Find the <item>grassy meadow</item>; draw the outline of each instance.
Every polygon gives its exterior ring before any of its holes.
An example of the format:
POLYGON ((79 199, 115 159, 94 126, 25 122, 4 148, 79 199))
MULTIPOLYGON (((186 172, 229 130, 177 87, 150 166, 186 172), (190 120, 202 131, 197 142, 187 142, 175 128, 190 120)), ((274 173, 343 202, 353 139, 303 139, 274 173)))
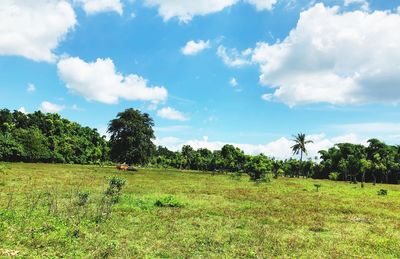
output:
POLYGON ((0 256, 34 257, 99 258, 236 258, 400 258, 400 186, 366 184, 365 188, 353 184, 323 180, 280 178, 269 183, 254 184, 245 175, 239 179, 226 175, 213 175, 209 173, 154 169, 143 169, 136 172, 117 172, 116 168, 93 166, 10 163, 3 165, 0 175, 0 256), (102 207, 101 203, 110 178, 114 176, 126 178, 119 201, 107 210, 102 207), (377 194, 380 189, 387 189, 388 195, 383 197, 377 194), (316 191, 315 184, 321 184, 320 190, 316 191))

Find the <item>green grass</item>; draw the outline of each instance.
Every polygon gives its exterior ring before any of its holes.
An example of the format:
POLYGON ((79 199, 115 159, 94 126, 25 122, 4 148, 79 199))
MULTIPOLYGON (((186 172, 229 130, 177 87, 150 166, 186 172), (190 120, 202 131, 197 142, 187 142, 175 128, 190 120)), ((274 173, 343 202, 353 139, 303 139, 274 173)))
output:
POLYGON ((281 178, 270 183, 253 184, 246 177, 236 180, 229 176, 195 172, 184 172, 169 170, 144 169, 134 173, 118 172, 113 168, 90 166, 30 164, 16 163, 7 165, 0 175, 0 256, 15 255, 23 257, 57 257, 76 258, 80 257, 147 258, 231 258, 235 257, 258 258, 266 257, 317 258, 400 258, 400 186, 367 184, 363 189, 358 185, 338 182, 281 178), (109 219, 97 223, 94 219, 99 211, 99 204, 112 176, 124 177, 126 181, 119 203, 114 205, 109 219), (89 192, 88 204, 78 206, 79 193, 89 192), (378 196, 379 189, 388 189, 388 196, 378 196), (315 184, 321 185, 317 193, 315 184))

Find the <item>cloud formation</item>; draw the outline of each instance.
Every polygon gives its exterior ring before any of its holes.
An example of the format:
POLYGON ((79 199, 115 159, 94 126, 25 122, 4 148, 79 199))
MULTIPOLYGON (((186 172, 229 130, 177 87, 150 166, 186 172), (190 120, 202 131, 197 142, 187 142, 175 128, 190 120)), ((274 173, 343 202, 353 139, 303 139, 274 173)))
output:
POLYGON ((113 61, 109 58, 105 59, 98 58, 95 62, 86 62, 78 57, 71 57, 60 60, 58 64, 58 72, 60 77, 65 83, 67 88, 72 92, 81 96, 90 101, 96 101, 108 104, 113 104, 118 103, 119 99, 123 99, 131 101, 150 101, 154 103, 159 103, 167 100, 168 92, 164 87, 155 86, 149 88, 147 80, 135 74, 131 74, 124 76, 116 71, 113 61))
POLYGON ((251 64, 251 60, 250 60, 252 52, 252 49, 247 49, 241 52, 234 48, 232 49, 227 49, 222 45, 220 45, 217 50, 217 55, 221 58, 225 65, 229 66, 230 67, 240 67, 251 64))
POLYGON ((124 14, 123 13, 123 8, 122 4, 120 0, 75 0, 76 3, 81 4, 86 14, 91 15, 103 12, 116 12, 120 15, 124 14))
POLYGON ((317 4, 301 13, 297 25, 283 41, 271 45, 265 42, 258 43, 252 57, 252 61, 259 64, 261 73, 260 82, 274 89, 273 98, 290 106, 302 104, 323 102, 337 104, 388 103, 400 103, 400 33, 395 33, 400 27, 400 14, 387 11, 375 11, 371 13, 360 11, 340 12, 339 7, 326 7, 322 4, 317 4))
POLYGON ((192 41, 187 42, 185 46, 181 49, 181 52, 185 55, 195 55, 208 48, 210 48, 210 41, 208 40, 206 41, 200 40, 196 42, 197 41, 190 40, 192 41))
POLYGON ((181 112, 177 111, 177 110, 170 107, 166 107, 157 111, 157 115, 162 118, 170 120, 185 121, 186 121, 189 119, 186 115, 181 112))
POLYGON ((43 101, 41 104, 40 109, 42 112, 47 113, 57 113, 65 109, 65 107, 64 105, 60 105, 52 103, 47 101, 43 101))
POLYGON ((65 37, 69 31, 73 29, 77 23, 75 14, 69 2, 62 0, 58 1, 40 0, 31 1, 17 0, 2 0, 0 3, 0 55, 6 55, 21 56, 36 61, 54 62, 56 58, 54 51, 65 37))
POLYGON ((279 0, 246 0, 244 1, 255 6, 258 11, 269 10, 271 10, 273 7, 278 1, 279 0))
MULTIPOLYGON (((168 21, 173 18, 178 18, 180 22, 187 23, 191 21, 194 16, 202 16, 222 11, 226 8, 234 5, 240 2, 240 0, 182 0, 144 0, 145 4, 150 7, 158 7, 158 14, 165 20, 163 21, 168 21)), ((258 11, 267 10, 271 10, 273 6, 278 0, 245 0, 243 1, 255 6, 258 11)))

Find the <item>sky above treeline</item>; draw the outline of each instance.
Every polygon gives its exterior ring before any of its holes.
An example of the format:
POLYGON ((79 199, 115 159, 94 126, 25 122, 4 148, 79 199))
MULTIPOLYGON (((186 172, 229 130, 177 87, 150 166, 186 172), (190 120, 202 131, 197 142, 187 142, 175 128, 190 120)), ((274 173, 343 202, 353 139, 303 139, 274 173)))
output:
POLYGON ((86 126, 95 127, 104 135, 109 121, 119 112, 132 107, 150 114, 155 121, 156 143, 177 151, 184 144, 217 150, 227 143, 236 145, 249 154, 262 153, 280 158, 290 157, 291 135, 304 132, 315 142, 309 145, 310 156, 316 155, 318 150, 328 148, 339 142, 363 143, 374 136, 392 144, 400 144, 400 0, 327 0, 323 1, 295 0, 24 0, 0 0, 0 107, 29 113, 38 110, 55 113, 86 126))

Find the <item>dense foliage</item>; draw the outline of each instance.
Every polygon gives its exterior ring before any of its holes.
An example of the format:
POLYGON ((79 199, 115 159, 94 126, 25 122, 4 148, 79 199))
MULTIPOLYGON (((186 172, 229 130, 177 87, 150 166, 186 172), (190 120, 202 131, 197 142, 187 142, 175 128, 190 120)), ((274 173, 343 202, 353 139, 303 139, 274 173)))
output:
POLYGON ((108 127, 108 131, 111 135, 110 139, 111 153, 111 157, 113 161, 121 163, 135 164, 139 164, 143 165, 147 164, 155 149, 153 142, 155 138, 153 129, 154 123, 151 117, 146 113, 142 113, 138 110, 132 109, 130 108, 118 114, 116 119, 111 120, 108 127))
POLYGON ((39 111, 29 114, 25 114, 21 112, 17 111, 12 112, 3 108, 0 112, 0 161, 7 161, 42 162, 63 163, 74 163, 83 164, 98 163, 109 160, 108 158, 109 148, 106 139, 99 134, 96 129, 81 126, 77 123, 62 118, 57 114, 45 114, 39 111))
MULTIPOLYGON (((155 155, 152 160, 153 165, 163 167, 220 172, 243 173, 247 173, 251 179, 255 181, 269 179, 269 176, 276 178, 280 176, 293 177, 310 177, 318 179, 324 179, 339 180, 365 183, 363 182, 397 183, 400 179, 400 148, 396 146, 390 146, 376 139, 370 139, 367 146, 346 143, 338 144, 328 150, 319 151, 320 158, 306 160, 306 161, 294 159, 278 160, 268 157, 262 154, 255 156, 245 155, 240 149, 230 145, 226 145, 220 150, 212 152, 206 148, 195 150, 189 146, 184 146, 181 151, 173 152, 164 147, 158 147, 155 155)), ((304 144, 301 149, 304 154, 304 144)))

